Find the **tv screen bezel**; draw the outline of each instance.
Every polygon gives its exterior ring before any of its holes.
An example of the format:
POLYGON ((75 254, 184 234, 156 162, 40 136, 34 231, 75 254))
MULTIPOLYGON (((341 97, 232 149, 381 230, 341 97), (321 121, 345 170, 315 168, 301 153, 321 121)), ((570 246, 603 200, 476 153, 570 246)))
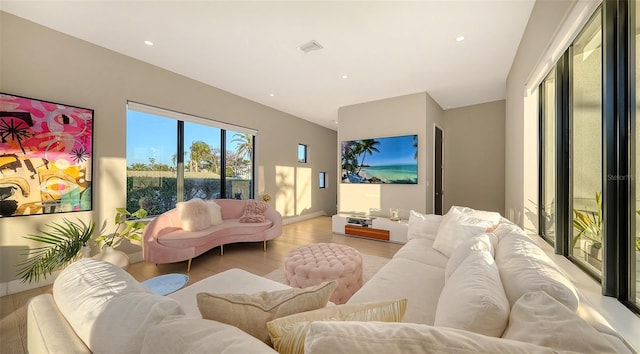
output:
MULTIPOLYGON (((418 156, 419 146, 419 138, 418 134, 407 134, 405 135, 398 135, 348 140, 341 141, 340 150, 340 158, 341 164, 340 169, 341 175, 340 179, 342 184, 407 184, 411 185, 418 184, 419 178, 419 160, 418 156), (377 154, 377 160, 392 159, 393 155, 389 154, 389 147, 385 148, 385 143, 390 144, 392 140, 400 138, 411 139, 411 150, 397 157, 398 163, 394 164, 378 165, 377 167, 392 166, 410 166, 416 170, 408 179, 399 179, 395 180, 382 177, 383 173, 376 175, 366 173, 366 168, 376 167, 375 165, 367 165, 367 157, 372 158, 377 154), (344 156, 350 153, 346 151, 348 145, 353 145, 367 140, 378 141, 380 144, 373 146, 379 151, 371 150, 371 153, 364 156, 364 166, 355 166, 358 170, 355 174, 353 170, 355 161, 351 157, 351 164, 344 156), (410 164, 403 163, 409 158, 413 158, 414 163, 410 164), (350 167, 351 172, 347 171, 350 167), (378 154, 384 154, 382 157, 378 154)), ((357 155, 358 160, 358 164, 362 164, 362 153, 357 155)))

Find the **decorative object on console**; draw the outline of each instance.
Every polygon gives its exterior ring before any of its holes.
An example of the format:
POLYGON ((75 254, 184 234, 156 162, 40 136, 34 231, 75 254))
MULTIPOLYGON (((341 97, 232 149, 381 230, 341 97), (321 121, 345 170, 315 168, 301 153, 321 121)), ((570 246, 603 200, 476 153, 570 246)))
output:
POLYGON ((5 167, 10 168, 14 173, 0 175, 0 184, 6 187, 0 194, 0 217, 82 211, 92 210, 92 162, 93 110, 13 95, 0 92, 0 159, 5 167))
POLYGON ((341 142, 341 157, 342 175, 341 179, 343 183, 408 184, 417 184, 418 176, 418 165, 417 161, 418 147, 418 135, 413 135, 346 141, 341 142))
POLYGON ((394 221, 398 221, 400 220, 399 209, 397 208, 390 208, 390 220, 394 221))
POLYGON ((95 230, 95 222, 86 223, 79 219, 76 223, 63 218, 61 223, 52 223, 49 227, 53 231, 40 231, 42 235, 33 235, 23 236, 24 238, 46 244, 48 246, 27 249, 25 253, 28 256, 33 256, 17 265, 22 267, 17 273, 23 282, 39 281, 41 276, 45 277, 50 274, 55 270, 79 258, 79 253, 83 251, 95 230))

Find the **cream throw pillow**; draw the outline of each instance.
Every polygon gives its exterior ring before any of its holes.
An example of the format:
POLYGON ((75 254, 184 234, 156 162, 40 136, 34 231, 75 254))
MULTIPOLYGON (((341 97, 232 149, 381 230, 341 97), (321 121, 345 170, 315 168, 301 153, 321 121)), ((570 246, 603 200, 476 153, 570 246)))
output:
POLYGON ((326 320, 357 321, 373 321, 396 322, 401 321, 406 309, 407 299, 399 299, 401 300, 373 302, 358 304, 345 304, 323 308, 316 310, 295 314, 275 319, 267 323, 267 326, 273 346, 279 353, 304 353, 304 344, 307 333, 312 322, 326 320))
POLYGON ((182 224, 182 229, 186 231, 196 231, 204 229, 212 225, 212 221, 207 204, 201 199, 195 198, 188 201, 176 203, 177 212, 182 224))
POLYGON ((563 350, 582 353, 617 353, 616 349, 609 343, 605 336, 597 331, 575 313, 544 291, 537 291, 524 294, 513 306, 509 319, 509 324, 502 337, 535 344, 558 350, 563 350))
POLYGON ((223 223, 221 208, 215 201, 211 200, 206 200, 208 201, 205 201, 211 222, 211 225, 219 225, 223 223))
POLYGON ((509 317, 510 306, 505 294, 497 267, 491 254, 485 251, 471 253, 446 282, 438 301, 435 317, 434 325, 460 329, 495 337, 500 337, 506 328, 509 317))
POLYGON ((270 344, 269 334, 266 323, 274 319, 296 313, 318 309, 325 306, 337 285, 337 281, 333 280, 319 285, 301 289, 295 288, 269 292, 261 292, 253 294, 226 294, 200 293, 196 294, 198 307, 203 318, 233 325, 241 329, 266 343, 270 344))
POLYGON ((484 336, 470 332, 421 324, 409 323, 375 322, 329 321, 318 321, 312 323, 305 342, 305 354, 335 354, 339 353, 360 354, 370 354, 374 353, 387 354, 403 354, 407 353, 424 354, 544 354, 557 353, 550 349, 527 343, 484 336))
POLYGON ((450 257, 456 248, 468 239, 472 237, 486 232, 492 226, 491 222, 471 216, 460 211, 453 206, 443 218, 438 228, 436 236, 432 247, 446 256, 450 257))

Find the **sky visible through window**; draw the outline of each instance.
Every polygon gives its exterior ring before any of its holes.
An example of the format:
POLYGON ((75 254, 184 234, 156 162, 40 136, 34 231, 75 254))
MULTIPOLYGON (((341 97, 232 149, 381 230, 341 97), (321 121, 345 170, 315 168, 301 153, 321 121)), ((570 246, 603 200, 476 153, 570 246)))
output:
MULTIPOLYGON (((136 111, 128 110, 127 117, 127 165, 134 163, 149 163, 149 158, 154 158, 157 163, 173 166, 172 158, 176 153, 176 141, 177 121, 173 119, 136 111)), ((194 123, 186 122, 185 127, 185 148, 187 152, 193 141, 202 141, 219 149, 220 135, 220 129, 210 126, 202 126, 194 123)), ((233 142, 235 132, 227 130, 227 150, 235 151, 239 142, 233 142)))

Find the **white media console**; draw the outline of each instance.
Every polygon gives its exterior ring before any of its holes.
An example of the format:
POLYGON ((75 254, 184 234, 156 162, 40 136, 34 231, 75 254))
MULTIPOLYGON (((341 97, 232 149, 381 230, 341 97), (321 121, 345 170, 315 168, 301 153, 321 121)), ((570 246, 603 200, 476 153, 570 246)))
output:
POLYGON ((407 220, 400 220, 396 221, 383 217, 365 216, 361 215, 343 214, 332 215, 332 232, 340 234, 370 238, 403 244, 407 242, 407 233, 408 227, 407 220))

